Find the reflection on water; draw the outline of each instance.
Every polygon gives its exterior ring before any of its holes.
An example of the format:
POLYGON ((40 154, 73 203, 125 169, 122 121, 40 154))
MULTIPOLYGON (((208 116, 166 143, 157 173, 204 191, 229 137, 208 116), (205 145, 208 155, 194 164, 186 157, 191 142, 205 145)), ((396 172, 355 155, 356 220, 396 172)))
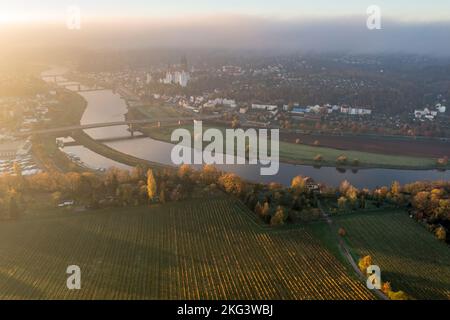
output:
MULTIPOLYGON (((395 180, 403 184, 420 180, 450 180, 450 171, 440 172, 436 170, 426 170, 422 171, 385 169, 345 170, 327 167, 316 168, 311 166, 300 166, 288 164, 280 164, 280 172, 275 176, 260 176, 260 165, 218 165, 221 170, 234 172, 248 180, 263 182, 276 182, 288 185, 294 176, 298 175, 309 176, 319 182, 334 186, 339 185, 341 181, 347 180, 359 188, 373 188, 378 186, 389 185, 395 180)), ((101 122, 122 121, 127 110, 126 103, 118 94, 114 94, 110 89, 80 93, 88 103, 87 108, 81 120, 81 124, 87 124, 101 122)), ((149 138, 132 139, 105 143, 110 147, 136 157, 152 161, 171 165, 170 155, 172 148, 171 144, 154 140, 149 138)), ((113 166, 125 168, 128 167, 99 155, 83 147, 67 147, 63 150, 75 154, 88 165, 95 168, 101 167, 106 168, 113 166)), ((127 126, 117 126, 84 130, 87 134, 96 139, 124 137, 130 136, 127 126)))

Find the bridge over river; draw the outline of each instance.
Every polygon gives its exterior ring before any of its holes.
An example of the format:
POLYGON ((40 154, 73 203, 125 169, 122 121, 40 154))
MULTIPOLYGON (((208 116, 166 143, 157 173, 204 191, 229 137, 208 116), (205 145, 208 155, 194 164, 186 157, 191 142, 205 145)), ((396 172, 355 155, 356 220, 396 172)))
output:
POLYGON ((183 122, 196 121, 210 120, 219 119, 222 115, 214 115, 212 116, 186 117, 173 118, 175 117, 167 118, 129 120, 109 122, 96 123, 80 125, 76 125, 61 127, 50 128, 33 130, 25 132, 20 132, 15 134, 16 137, 26 137, 32 135, 60 134, 63 135, 74 131, 117 126, 128 125, 133 136, 133 125, 144 124, 150 124, 154 123, 160 126, 164 123, 178 124, 182 124, 183 122))

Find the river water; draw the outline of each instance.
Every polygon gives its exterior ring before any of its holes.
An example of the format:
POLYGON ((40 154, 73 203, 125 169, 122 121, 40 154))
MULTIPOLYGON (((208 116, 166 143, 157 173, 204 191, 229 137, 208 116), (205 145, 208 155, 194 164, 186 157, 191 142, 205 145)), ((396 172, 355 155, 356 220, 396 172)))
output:
MULTIPOLYGON (((316 181, 332 186, 338 186, 343 180, 347 180, 358 188, 374 188, 378 186, 390 185, 395 180, 403 184, 421 180, 450 180, 450 171, 424 170, 371 169, 363 169, 353 173, 350 169, 342 173, 335 168, 329 167, 315 168, 311 166, 285 164, 281 162, 279 173, 274 176, 261 176, 259 165, 223 165, 217 166, 222 170, 236 173, 245 179, 257 182, 276 182, 289 185, 293 177, 299 175, 312 177, 316 181)), ((127 110, 126 102, 118 95, 109 90, 102 90, 80 93, 87 101, 87 107, 80 124, 90 124, 99 122, 122 121, 127 110)), ((168 143, 162 142, 149 138, 139 138, 104 143, 110 147, 133 156, 155 162, 172 165, 170 155, 173 145, 168 143)), ((107 168, 113 166, 124 168, 129 167, 97 154, 81 146, 74 147, 65 147, 63 151, 76 155, 87 165, 94 168, 107 168)), ((130 136, 126 126, 110 127, 84 130, 87 134, 96 139, 128 137, 130 136)), ((43 75, 54 74, 59 74, 54 68, 43 75)), ((64 81, 63 77, 57 81, 64 81)))

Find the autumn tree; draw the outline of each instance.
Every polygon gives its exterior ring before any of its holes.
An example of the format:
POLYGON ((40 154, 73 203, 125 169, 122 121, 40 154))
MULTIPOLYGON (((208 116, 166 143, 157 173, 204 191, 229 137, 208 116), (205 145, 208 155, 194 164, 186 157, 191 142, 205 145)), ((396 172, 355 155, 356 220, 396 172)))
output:
POLYGON ((346 197, 349 201, 353 209, 357 208, 356 207, 356 204, 358 200, 358 190, 352 186, 346 191, 346 197))
POLYGON ((367 271, 367 268, 373 264, 372 261, 372 257, 369 255, 367 255, 360 259, 358 263, 358 266, 361 272, 365 275, 367 271))
POLYGON ((159 195, 159 200, 162 204, 166 203, 166 201, 165 190, 162 188, 159 195))
POLYGON ((340 165, 346 165, 348 160, 346 156, 344 155, 339 156, 336 160, 337 164, 340 165))
POLYGON ((157 190, 157 186, 155 178, 152 170, 150 168, 147 172, 147 192, 148 198, 151 202, 152 201, 155 199, 157 190))
POLYGON ((315 156, 314 159, 315 162, 319 162, 323 161, 323 156, 320 154, 319 154, 315 156))
POLYGON ((232 194, 237 195, 239 196, 243 191, 244 185, 241 178, 237 175, 233 173, 225 173, 220 176, 219 181, 218 181, 220 186, 228 193, 232 194))
POLYGON ((142 166, 138 165, 139 166, 134 167, 131 172, 130 177, 133 181, 138 181, 142 179, 144 175, 144 168, 143 170, 142 166))
POLYGON ((266 217, 270 216, 270 204, 266 201, 264 204, 263 208, 262 206, 261 215, 262 217, 266 217))
POLYGON ((219 177, 220 177, 220 173, 215 166, 207 164, 208 165, 204 165, 200 174, 202 180, 205 184, 209 184, 216 183, 219 177))
POLYGON ((447 237, 447 234, 445 228, 442 226, 441 226, 436 229, 435 234, 438 239, 442 241, 446 241, 447 237))
POLYGON ((262 216, 262 207, 260 203, 261 202, 257 202, 257 204, 255 206, 254 211, 258 216, 262 216))
POLYGON ((338 207, 340 211, 345 211, 346 209, 348 200, 347 199, 345 196, 341 196, 338 200, 338 207))
POLYGON ((58 191, 52 193, 52 199, 55 205, 58 205, 61 201, 62 197, 62 193, 58 191))
POLYGON ((291 182, 291 188, 295 190, 297 192, 301 192, 305 190, 306 189, 306 185, 305 178, 301 176, 297 176, 293 178, 291 182))
POLYGON ((270 223, 271 226, 277 226, 282 225, 284 224, 285 216, 285 211, 283 207, 279 206, 278 206, 276 211, 273 217, 271 218, 270 223))
POLYGON ((343 181, 342 181, 339 187, 339 191, 342 195, 346 195, 347 191, 351 186, 352 188, 352 186, 349 181, 345 180, 343 181))
POLYGON ((177 174, 180 179, 187 179, 191 176, 192 172, 192 170, 190 166, 186 164, 184 164, 179 167, 177 174))

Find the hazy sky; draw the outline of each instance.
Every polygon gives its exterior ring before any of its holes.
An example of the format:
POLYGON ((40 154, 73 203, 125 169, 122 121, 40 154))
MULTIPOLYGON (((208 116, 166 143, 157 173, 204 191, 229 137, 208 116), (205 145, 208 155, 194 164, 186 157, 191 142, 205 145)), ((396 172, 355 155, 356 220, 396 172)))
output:
POLYGON ((399 52, 432 54, 450 56, 450 0, 254 0, 95 0, 0 0, 0 44, 7 48, 13 47, 62 45, 108 47, 144 47, 148 46, 177 47, 196 47, 277 50, 339 51, 370 53, 379 52, 399 52), (382 29, 373 31, 367 29, 367 8, 371 5, 379 5, 382 15, 382 29), (81 11, 82 28, 78 31, 67 31, 67 7, 77 5, 81 11))
POLYGON ((120 15, 125 16, 156 16, 160 17, 165 16, 187 15, 230 14, 242 14, 276 18, 311 17, 324 17, 348 15, 364 15, 368 6, 374 4, 380 6, 384 15, 392 19, 422 21, 450 20, 450 0, 315 0, 191 0, 95 0, 0 0, 0 22, 54 19, 64 18, 67 6, 72 5, 78 5, 81 9, 84 16, 108 17, 120 15))

